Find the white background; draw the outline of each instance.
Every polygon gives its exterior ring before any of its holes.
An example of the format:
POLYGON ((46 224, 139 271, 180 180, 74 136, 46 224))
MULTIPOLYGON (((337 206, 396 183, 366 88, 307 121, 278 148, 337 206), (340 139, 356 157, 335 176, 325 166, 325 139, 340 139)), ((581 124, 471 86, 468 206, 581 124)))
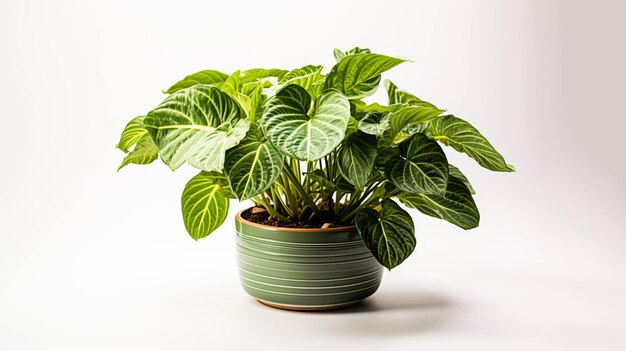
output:
MULTIPOLYGON (((0 7, 0 350, 239 350, 245 347, 260 350, 371 350, 626 350, 625 208, 626 3, 591 1, 345 1, 341 2, 205 1, 1 1, 0 7), (402 87, 474 123, 519 171, 514 174, 490 173, 449 149, 449 158, 464 170, 478 191, 476 198, 482 217, 480 228, 465 232, 447 223, 415 214, 418 248, 403 265, 386 274, 380 291, 357 308, 333 313, 295 313, 266 308, 248 297, 239 286, 235 262, 233 216, 213 235, 196 243, 186 235, 180 213, 180 192, 195 170, 186 167, 173 174, 159 161, 149 166, 132 166, 115 173, 124 154, 113 148, 127 120, 148 111, 165 97, 159 92, 189 73, 208 68, 226 71, 256 67, 296 68, 310 63, 332 65, 332 49, 357 46, 414 59, 385 75, 402 87)), ((232 204, 231 215, 248 204, 232 204)))

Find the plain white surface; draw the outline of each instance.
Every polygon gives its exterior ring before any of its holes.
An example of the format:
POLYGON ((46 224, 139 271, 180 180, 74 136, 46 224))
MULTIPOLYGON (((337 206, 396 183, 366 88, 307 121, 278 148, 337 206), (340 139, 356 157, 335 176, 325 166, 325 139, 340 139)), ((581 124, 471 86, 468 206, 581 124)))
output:
MULTIPOLYGON (((625 350, 626 296, 623 219, 625 214, 624 101, 626 94, 626 7, 624 2, 522 1, 353 1, 337 2, 37 1, 0 2, 0 350, 295 350, 371 350, 625 350), (451 225, 415 213, 418 243, 415 253, 401 267, 386 273, 380 292, 358 308, 332 313, 295 313, 270 309, 255 302, 240 289, 235 262, 232 217, 219 231, 196 243, 186 235, 180 214, 180 191, 195 171, 187 167, 173 174, 161 163, 114 172, 123 155, 113 148, 126 121, 149 110, 164 98, 160 91, 189 73, 210 68, 226 71, 259 66, 293 68, 312 63, 332 65, 332 49, 357 46, 414 59, 385 75, 402 87, 474 123, 519 171, 514 174, 490 173, 447 148, 450 159, 465 171, 476 188, 482 219, 480 228, 465 232, 451 225)), ((246 205, 232 204, 231 214, 246 205)))

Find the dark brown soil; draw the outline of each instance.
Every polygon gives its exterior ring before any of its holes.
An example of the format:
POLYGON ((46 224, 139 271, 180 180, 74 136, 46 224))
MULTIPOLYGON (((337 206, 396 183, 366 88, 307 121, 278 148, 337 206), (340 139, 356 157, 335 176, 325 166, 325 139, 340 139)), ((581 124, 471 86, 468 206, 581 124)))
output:
MULTIPOLYGON (((241 213, 241 217, 246 220, 259 224, 278 227, 299 228, 321 228, 324 224, 329 223, 333 226, 340 226, 335 224, 334 214, 331 212, 325 212, 323 218, 315 217, 309 222, 303 221, 299 221, 292 223, 286 223, 280 222, 275 218, 270 216, 268 211, 252 213, 252 208, 241 213)), ((255 208, 261 210, 263 208, 255 208)))

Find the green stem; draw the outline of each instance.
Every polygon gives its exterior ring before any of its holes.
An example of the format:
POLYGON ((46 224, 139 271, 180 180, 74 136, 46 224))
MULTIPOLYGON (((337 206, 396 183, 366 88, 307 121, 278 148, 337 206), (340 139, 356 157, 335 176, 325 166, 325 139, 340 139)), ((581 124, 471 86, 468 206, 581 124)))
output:
POLYGON ((263 194, 262 194, 251 199, 256 203, 260 203, 267 210, 270 215, 271 216, 277 218, 279 221, 289 223, 292 221, 283 216, 274 209, 266 200, 263 194))
POLYGON ((334 205, 334 211, 336 219, 339 215, 340 209, 340 202, 342 195, 340 191, 338 189, 336 192, 336 199, 334 205))
POLYGON ((283 170, 288 177, 289 177, 299 194, 307 205, 314 213, 320 217, 323 217, 321 212, 309 194, 305 190, 299 180, 295 175, 292 170, 288 163, 284 165, 283 170))
MULTIPOLYGON (((278 179, 277 182, 282 188, 286 198, 287 204, 290 209, 290 215, 292 218, 296 218, 298 211, 298 204, 294 194, 293 193, 290 183, 286 176, 284 172, 282 172, 278 182, 278 179)), ((287 168, 287 165, 283 166, 287 168)))
POLYGON ((278 187, 270 186, 269 190, 271 194, 272 202, 276 211, 276 212, 281 213, 289 213, 289 212, 285 206, 282 198, 279 192, 279 188, 278 187))
MULTIPOLYGON (((383 184, 379 182, 375 182, 370 185, 357 200, 353 202, 351 201, 349 206, 341 213, 342 222, 345 223, 350 221, 360 209, 367 207, 371 203, 378 198, 370 196, 373 191, 380 186, 383 186, 383 184), (347 212, 347 214, 343 214, 347 212)), ((388 194, 388 197, 392 196, 392 194, 388 194)))
POLYGON ((378 199, 374 197, 370 197, 370 198, 363 202, 353 210, 347 214, 348 215, 342 217, 342 223, 346 224, 350 222, 355 216, 357 212, 363 208, 367 207, 373 200, 377 200, 378 199))

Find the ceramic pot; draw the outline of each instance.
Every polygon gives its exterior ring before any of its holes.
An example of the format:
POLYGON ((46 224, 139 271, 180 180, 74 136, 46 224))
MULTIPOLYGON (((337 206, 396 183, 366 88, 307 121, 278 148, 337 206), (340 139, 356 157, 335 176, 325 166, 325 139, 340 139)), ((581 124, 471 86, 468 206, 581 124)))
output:
POLYGON ((279 308, 295 310, 326 310, 344 307, 355 304, 373 294, 378 288, 382 278, 383 268, 365 246, 354 226, 326 228, 288 228, 263 225, 244 220, 239 212, 236 217, 236 240, 238 265, 241 282, 245 291, 264 304, 279 308))

